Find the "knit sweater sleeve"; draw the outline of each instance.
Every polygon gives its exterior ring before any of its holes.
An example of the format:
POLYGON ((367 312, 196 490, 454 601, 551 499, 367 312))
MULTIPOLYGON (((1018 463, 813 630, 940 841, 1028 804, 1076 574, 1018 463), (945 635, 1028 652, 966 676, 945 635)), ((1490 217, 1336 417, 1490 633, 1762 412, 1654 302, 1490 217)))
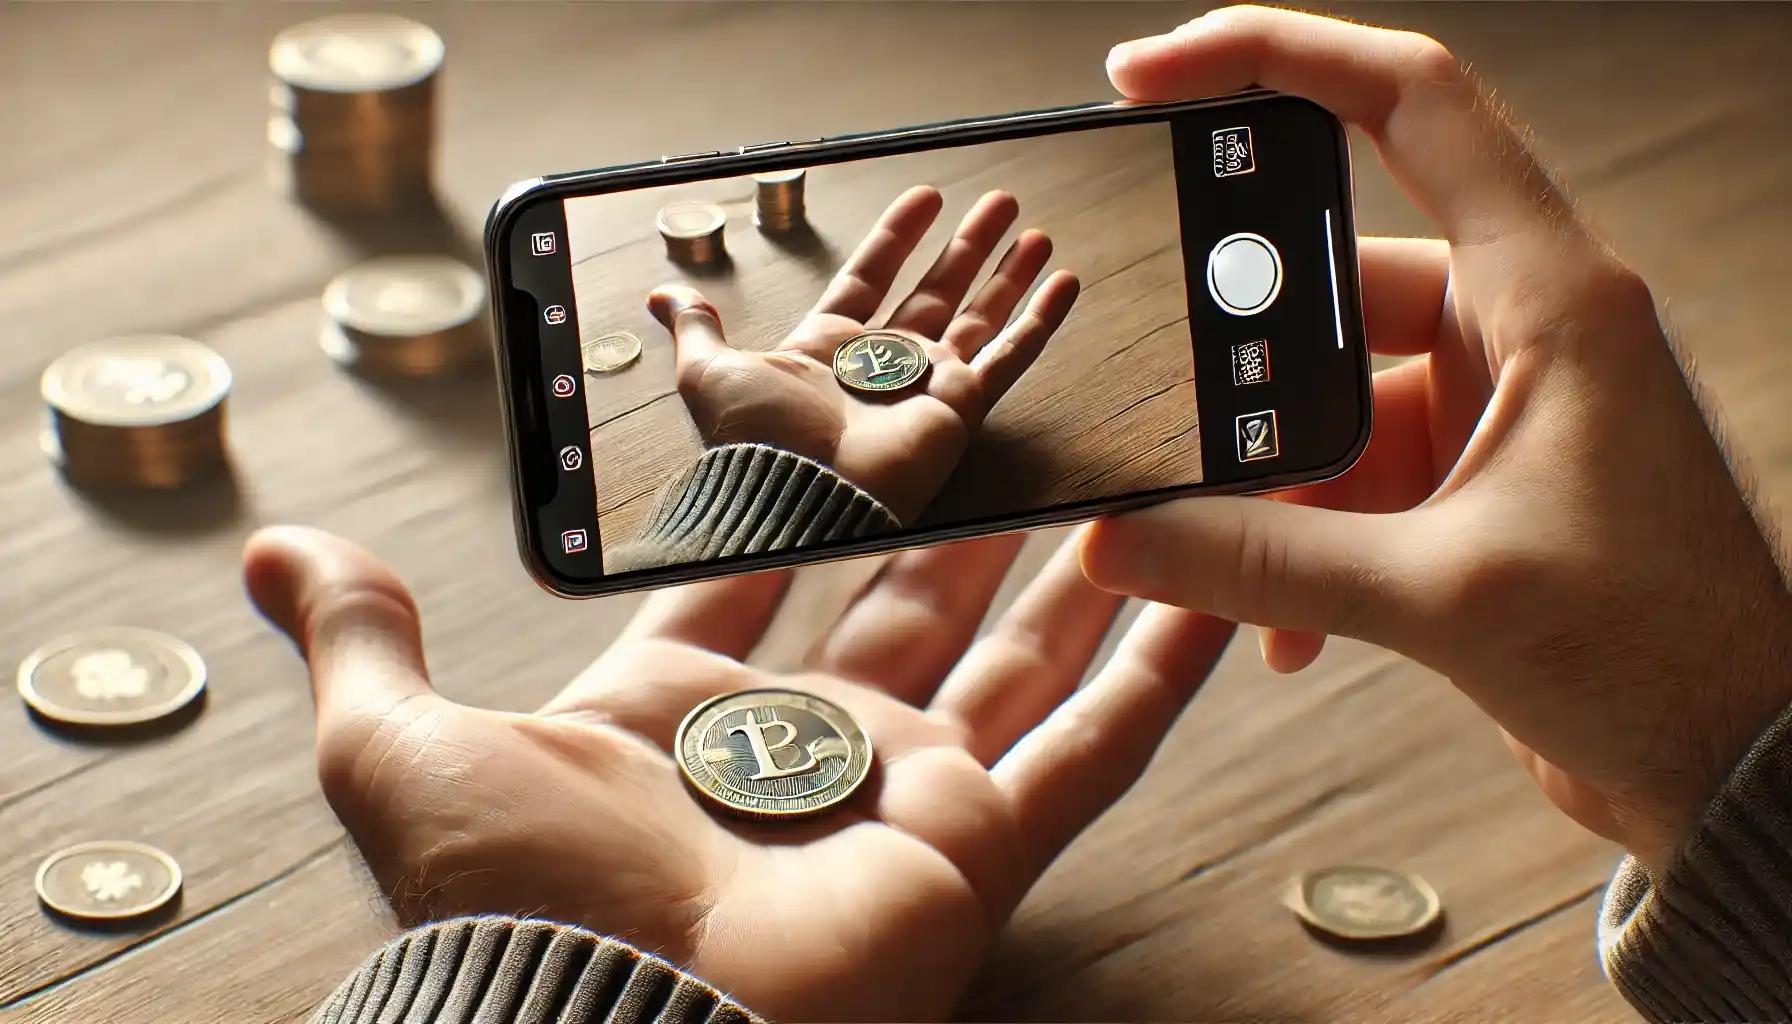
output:
POLYGON ((1621 865, 1604 899, 1598 936, 1606 974, 1634 1007, 1651 1021, 1792 1021, 1792 712, 1790 708, 1758 738, 1708 807, 1699 826, 1662 877, 1654 877, 1632 858, 1621 865))
POLYGON ((661 493, 641 535, 604 552, 606 574, 730 556, 777 551, 895 531, 901 525, 886 507, 869 494, 822 464, 767 445, 735 444, 710 449, 661 493))
POLYGON ((762 1020, 708 984, 622 942, 574 927, 542 921, 495 916, 454 919, 407 932, 368 957, 310 1018, 310 1024, 602 1024, 613 1021, 634 1024, 763 1024, 762 1020))

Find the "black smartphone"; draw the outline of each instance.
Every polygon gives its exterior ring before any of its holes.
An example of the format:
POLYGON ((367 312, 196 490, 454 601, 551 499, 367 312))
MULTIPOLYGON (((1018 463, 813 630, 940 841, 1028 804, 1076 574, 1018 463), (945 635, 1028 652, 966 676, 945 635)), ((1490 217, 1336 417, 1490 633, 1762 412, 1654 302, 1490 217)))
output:
POLYGON ((1361 312, 1348 142, 1341 122, 1313 103, 1265 90, 1208 100, 1159 104, 1098 103, 824 139, 753 144, 518 182, 494 205, 485 230, 520 551, 530 575, 556 595, 589 597, 1083 520, 1180 496, 1273 490, 1320 481, 1346 471, 1365 449, 1371 430, 1371 380, 1361 312))

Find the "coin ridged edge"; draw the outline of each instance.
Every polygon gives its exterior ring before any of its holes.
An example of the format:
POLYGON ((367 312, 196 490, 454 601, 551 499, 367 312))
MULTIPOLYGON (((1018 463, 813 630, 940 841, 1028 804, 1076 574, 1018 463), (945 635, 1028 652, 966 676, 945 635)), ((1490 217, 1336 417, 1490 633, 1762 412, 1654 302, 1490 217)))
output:
POLYGON ((228 363, 218 352, 201 342, 178 335, 127 335, 83 344, 61 354, 46 367, 40 378, 40 397, 58 413, 93 426, 120 428, 133 428, 167 426, 198 418, 225 403, 234 387, 234 375, 228 363), (67 372, 87 358, 119 352, 137 345, 152 352, 159 346, 182 351, 193 358, 193 365, 180 360, 179 365, 190 373, 202 371, 207 380, 196 380, 195 385, 204 385, 204 400, 168 405, 182 410, 179 415, 157 417, 145 412, 134 417, 120 415, 118 409, 96 404, 67 385, 67 372))
POLYGON ((820 815, 837 807, 852 797, 869 777, 875 764, 875 750, 870 735, 847 710, 831 701, 808 692, 774 687, 756 687, 721 694, 700 703, 683 718, 674 734, 676 757, 681 777, 711 805, 734 816, 761 821, 789 820, 820 815), (691 772, 684 756, 684 739, 693 722, 715 705, 754 694, 775 694, 799 696, 823 705, 844 717, 858 733, 864 743, 865 767, 842 792, 825 803, 815 806, 789 810, 772 810, 739 807, 709 792, 691 772))
POLYGON ((125 920, 145 917, 166 907, 183 890, 184 874, 178 862, 168 853, 147 844, 127 840, 107 841, 103 840, 76 844, 53 852, 41 862, 34 878, 34 886, 41 902, 58 914, 73 920, 125 920), (143 906, 115 912, 76 911, 64 907, 50 897, 46 889, 46 880, 52 867, 60 861, 91 851, 126 849, 142 854, 162 864, 170 875, 170 884, 160 898, 143 906))
POLYGON ((1328 936, 1342 941, 1367 943, 1395 941, 1422 934, 1437 925, 1443 914, 1441 898, 1429 882, 1414 872, 1367 864, 1337 864, 1304 872, 1288 883, 1284 902, 1303 922, 1328 936), (1340 931, 1335 922, 1328 921, 1313 910, 1309 897, 1311 882, 1321 875, 1355 872, 1379 875, 1397 875, 1409 884, 1425 900, 1425 912, 1418 922, 1400 931, 1356 932, 1340 931))
POLYGON ((187 707, 203 693, 207 684, 207 671, 203 658, 193 646, 169 634, 145 628, 120 626, 101 628, 59 636, 41 645, 28 654, 19 665, 16 684, 20 696, 30 708, 53 722, 81 726, 125 726, 145 724, 169 717, 187 707), (155 713, 86 711, 62 707, 35 690, 36 671, 51 658, 81 644, 116 635, 130 636, 169 652, 189 669, 190 679, 177 695, 159 706, 155 713))

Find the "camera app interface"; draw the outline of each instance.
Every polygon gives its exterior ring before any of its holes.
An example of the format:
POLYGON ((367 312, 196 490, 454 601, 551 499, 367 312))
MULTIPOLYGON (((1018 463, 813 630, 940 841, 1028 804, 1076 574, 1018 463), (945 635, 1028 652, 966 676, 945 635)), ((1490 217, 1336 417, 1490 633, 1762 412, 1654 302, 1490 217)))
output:
MULTIPOLYGON (((1151 122, 823 165, 746 177, 572 198, 564 206, 573 306, 547 305, 543 319, 579 335, 583 373, 554 380, 556 397, 584 400, 590 442, 560 449, 561 471, 590 473, 596 488, 595 530, 577 530, 580 549, 596 548, 606 575, 733 556, 808 548, 1200 484, 1206 462, 1222 457, 1231 469, 1279 455, 1277 412, 1248 394, 1274 377, 1276 352, 1246 322, 1282 289, 1282 259, 1269 239, 1239 231, 1185 260, 1171 124, 1151 122), (1226 452, 1205 452, 1217 435, 1202 428, 1189 309, 1193 295, 1242 327, 1218 343, 1241 406, 1224 408, 1226 452)), ((1252 173, 1249 128, 1212 134, 1212 181, 1252 173)))

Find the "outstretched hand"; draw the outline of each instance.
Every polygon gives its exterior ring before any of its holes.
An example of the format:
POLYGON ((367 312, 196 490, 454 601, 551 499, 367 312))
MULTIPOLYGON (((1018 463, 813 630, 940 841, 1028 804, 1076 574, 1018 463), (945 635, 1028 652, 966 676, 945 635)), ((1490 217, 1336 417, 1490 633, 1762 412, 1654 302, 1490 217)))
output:
POLYGON ((933 365, 925 378, 911 389, 886 395, 864 395, 841 385, 832 371, 835 349, 867 329, 900 273, 941 211, 943 197, 931 186, 911 188, 891 204, 806 317, 770 352, 730 347, 718 312, 699 292, 681 285, 662 286, 649 295, 649 309, 676 339, 677 387, 707 444, 756 443, 771 445, 825 464, 881 502, 904 524, 911 524, 951 475, 978 425, 1033 362, 1069 313, 1080 285, 1069 271, 1056 271, 1041 284, 1017 320, 1008 321, 1051 257, 1051 239, 1035 229, 1020 233, 976 296, 963 304, 972 284, 1020 213, 1018 201, 1004 192, 988 192, 975 206, 913 292, 878 327, 919 341, 933 365))
POLYGON ((1067 544, 982 641, 972 639, 1023 540, 1010 535, 901 554, 889 561, 811 652, 804 670, 786 676, 743 665, 778 607, 788 573, 736 577, 654 593, 616 643, 534 715, 463 707, 435 693, 427 675, 417 610, 405 587, 371 553, 319 531, 286 527, 257 534, 246 551, 246 582, 259 608, 297 643, 309 664, 317 707, 318 769, 324 792, 405 924, 472 912, 546 917, 621 938, 696 974, 772 1020, 940 1020, 950 1011, 1013 909, 1061 849, 1131 786, 1230 638, 1231 624, 1165 606, 1147 608, 1088 686, 1077 689, 1121 602, 1086 583, 1067 544), (880 761, 860 791, 829 814, 806 822, 756 826, 713 816, 686 790, 670 751, 679 722, 696 705, 723 692, 769 686, 806 691, 841 706, 864 728, 880 761))

